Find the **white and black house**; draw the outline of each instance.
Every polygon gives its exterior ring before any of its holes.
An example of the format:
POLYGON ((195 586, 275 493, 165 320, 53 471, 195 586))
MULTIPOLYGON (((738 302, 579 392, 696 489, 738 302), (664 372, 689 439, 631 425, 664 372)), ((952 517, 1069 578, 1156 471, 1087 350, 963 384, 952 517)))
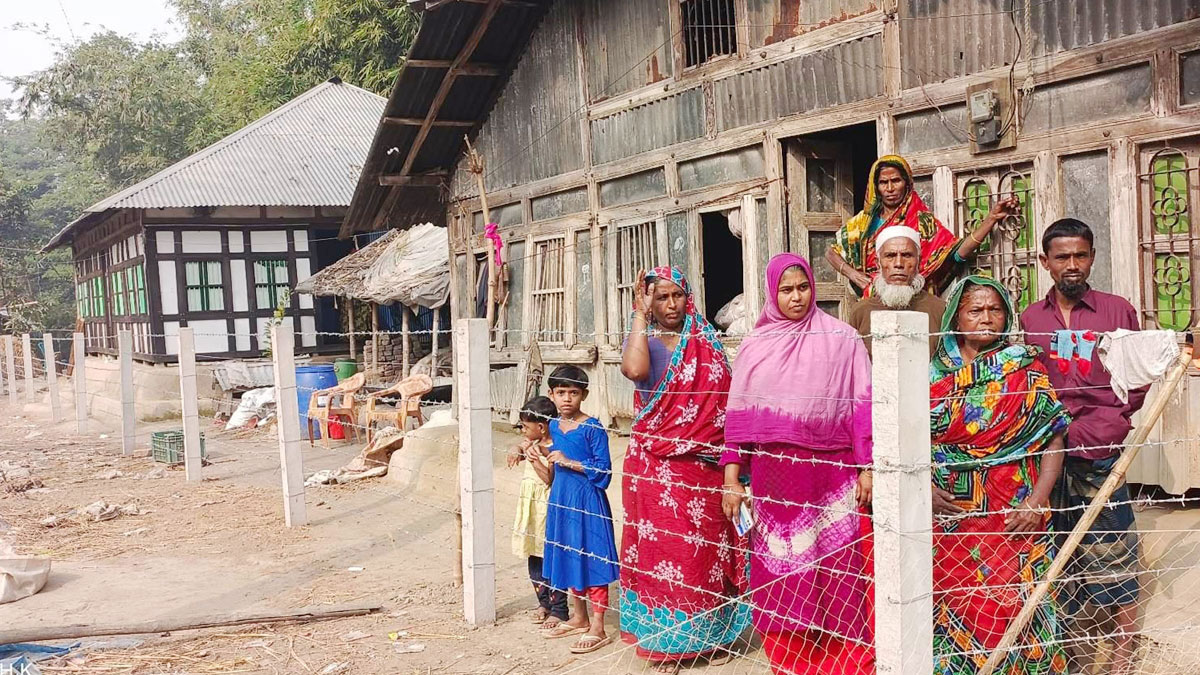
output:
POLYGON ((75 266, 78 315, 85 327, 89 353, 115 353, 118 330, 132 330, 136 357, 146 361, 173 361, 177 348, 173 337, 182 325, 194 328, 197 352, 210 356, 247 357, 262 355, 264 330, 280 306, 297 332, 297 346, 312 351, 338 350, 344 341, 321 334, 340 332, 341 318, 331 300, 291 294, 292 286, 353 250, 353 242, 336 239, 383 108, 384 98, 335 79, 317 86, 237 132, 93 206, 52 238, 44 250, 71 244, 75 266))

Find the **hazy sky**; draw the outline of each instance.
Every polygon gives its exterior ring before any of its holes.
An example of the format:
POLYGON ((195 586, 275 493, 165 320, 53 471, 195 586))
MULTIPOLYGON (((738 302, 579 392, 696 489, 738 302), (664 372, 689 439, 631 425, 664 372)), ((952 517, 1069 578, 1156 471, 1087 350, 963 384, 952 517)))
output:
MULTIPOLYGON (((52 36, 67 43, 73 36, 82 40, 101 29, 111 29, 122 34, 133 34, 145 39, 158 32, 170 40, 178 37, 180 29, 172 22, 175 13, 167 5, 166 0, 0 0, 0 77, 23 75, 52 65, 57 46, 53 41, 31 30, 15 28, 14 24, 47 25, 52 36)), ((8 85, 0 84, 0 98, 10 93, 8 85)))

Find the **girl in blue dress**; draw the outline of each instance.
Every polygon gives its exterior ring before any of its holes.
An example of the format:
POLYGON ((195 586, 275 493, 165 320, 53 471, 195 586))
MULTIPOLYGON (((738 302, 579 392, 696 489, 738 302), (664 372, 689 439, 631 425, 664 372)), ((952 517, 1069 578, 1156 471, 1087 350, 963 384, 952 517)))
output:
POLYGON ((549 639, 583 634, 571 648, 573 654, 593 653, 613 640, 604 630, 604 613, 608 606, 608 585, 618 579, 619 572, 611 510, 605 491, 611 480, 612 470, 607 434, 599 421, 582 413, 579 408, 587 396, 588 379, 585 373, 576 366, 561 366, 551 373, 548 384, 559 415, 550 425, 551 444, 549 458, 554 471, 548 503, 543 573, 552 588, 570 590, 575 616, 545 634, 549 639), (592 613, 587 612, 587 600, 592 602, 592 613))

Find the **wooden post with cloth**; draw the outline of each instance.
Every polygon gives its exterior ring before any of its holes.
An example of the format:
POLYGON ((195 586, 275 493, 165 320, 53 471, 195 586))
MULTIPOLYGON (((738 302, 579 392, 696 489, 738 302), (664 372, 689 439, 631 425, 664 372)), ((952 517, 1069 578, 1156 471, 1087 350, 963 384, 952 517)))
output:
POLYGON ((495 330, 498 326, 497 315, 497 304, 502 309, 507 300, 507 267, 502 259, 504 243, 498 232, 498 224, 492 222, 484 179, 484 163, 481 157, 472 146, 468 138, 464 137, 468 152, 468 168, 475 176, 485 228, 484 237, 493 243, 487 255, 488 273, 487 297, 485 318, 489 331, 489 339, 492 344, 496 341, 495 330))
MULTIPOLYGON (((1148 338, 1160 338, 1155 333, 1161 334, 1161 339, 1166 340, 1178 351, 1173 361, 1164 361, 1165 366, 1171 366, 1152 404, 1132 437, 1127 441, 1125 449, 1097 493, 1061 548, 1041 581, 1030 594, 1021 611, 1010 625, 977 675, 991 675, 1004 660, 1050 590, 1052 584, 1057 580, 1113 493, 1124 481, 1127 471, 1145 443, 1151 431, 1162 415, 1170 399, 1186 371, 1192 355, 1188 350, 1181 350, 1174 344, 1175 334, 1170 331, 1145 331, 1128 333, 1134 335, 1140 334, 1148 338)), ((1100 348, 1102 361, 1106 358, 1103 340, 1100 348)), ((1154 376, 1161 376, 1167 367, 1162 367, 1154 376)), ((1103 339, 1112 339, 1110 334, 1103 339)))

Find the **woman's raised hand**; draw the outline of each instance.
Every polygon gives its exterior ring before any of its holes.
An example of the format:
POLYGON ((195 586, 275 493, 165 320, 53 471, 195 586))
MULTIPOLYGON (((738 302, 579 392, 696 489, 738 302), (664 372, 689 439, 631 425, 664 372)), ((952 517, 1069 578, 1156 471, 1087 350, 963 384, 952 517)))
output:
POLYGON ((854 268, 850 268, 848 277, 854 285, 862 289, 865 289, 872 284, 872 278, 860 270, 854 268))
POLYGON ((652 296, 648 291, 646 280, 646 270, 642 269, 638 271, 634 286, 634 311, 643 313, 644 317, 648 319, 651 308, 652 296))

